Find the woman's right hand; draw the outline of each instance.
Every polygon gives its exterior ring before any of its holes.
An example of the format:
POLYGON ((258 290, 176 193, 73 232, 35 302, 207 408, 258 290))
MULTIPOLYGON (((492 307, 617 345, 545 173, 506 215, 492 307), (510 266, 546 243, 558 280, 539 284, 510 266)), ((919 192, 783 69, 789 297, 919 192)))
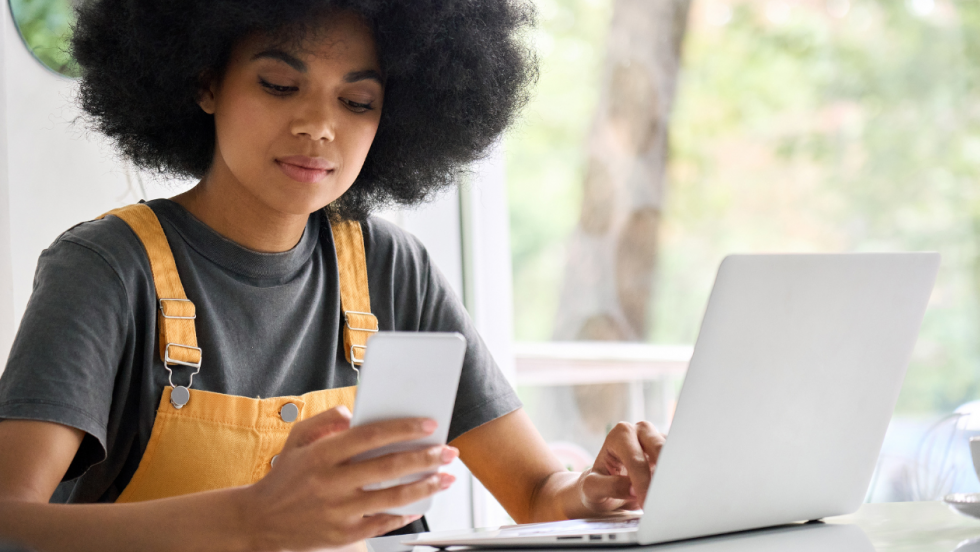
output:
POLYGON ((380 535, 401 527, 421 517, 388 515, 381 512, 418 501, 450 486, 455 479, 452 475, 439 473, 413 483, 378 490, 364 491, 364 486, 420 472, 431 471, 449 463, 458 456, 458 450, 449 446, 439 446, 413 451, 390 454, 362 462, 350 463, 351 457, 388 444, 425 437, 436 429, 435 421, 422 418, 401 419, 350 428, 351 414, 346 407, 337 407, 296 424, 269 474, 253 485, 242 489, 246 496, 245 510, 248 526, 255 531, 257 550, 298 550, 340 546, 380 535))

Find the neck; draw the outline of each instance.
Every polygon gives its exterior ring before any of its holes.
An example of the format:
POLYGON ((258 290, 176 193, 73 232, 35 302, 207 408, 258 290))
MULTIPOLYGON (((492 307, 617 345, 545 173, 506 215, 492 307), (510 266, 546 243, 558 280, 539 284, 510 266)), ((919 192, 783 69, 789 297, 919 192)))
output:
POLYGON ((271 209, 256 198, 243 187, 228 179, 209 175, 188 191, 171 198, 212 229, 221 235, 253 251, 271 253, 287 251, 295 246, 301 239, 309 216, 285 213, 271 209))

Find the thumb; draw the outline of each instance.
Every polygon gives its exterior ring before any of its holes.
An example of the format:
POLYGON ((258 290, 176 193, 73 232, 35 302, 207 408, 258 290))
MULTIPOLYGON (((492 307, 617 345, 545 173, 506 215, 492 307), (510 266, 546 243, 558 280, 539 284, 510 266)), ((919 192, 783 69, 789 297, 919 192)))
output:
POLYGON ((311 417, 296 424, 291 431, 284 446, 283 451, 306 446, 324 437, 349 429, 352 415, 349 409, 345 406, 341 405, 311 417))

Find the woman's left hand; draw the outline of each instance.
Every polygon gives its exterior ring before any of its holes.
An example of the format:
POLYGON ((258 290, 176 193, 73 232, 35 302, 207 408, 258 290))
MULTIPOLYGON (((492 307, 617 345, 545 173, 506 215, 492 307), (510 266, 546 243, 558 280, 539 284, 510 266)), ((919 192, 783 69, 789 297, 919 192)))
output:
POLYGON ((642 421, 635 424, 620 422, 609 432, 593 466, 582 473, 577 482, 582 503, 585 508, 595 513, 604 513, 619 509, 641 509, 643 505, 665 438, 650 422, 642 421))

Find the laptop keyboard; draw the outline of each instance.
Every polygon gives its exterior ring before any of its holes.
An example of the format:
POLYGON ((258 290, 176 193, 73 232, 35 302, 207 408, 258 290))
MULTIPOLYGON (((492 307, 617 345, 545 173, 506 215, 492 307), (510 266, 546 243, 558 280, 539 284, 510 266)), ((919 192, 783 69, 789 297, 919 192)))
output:
POLYGON ((587 527, 591 529, 613 529, 634 528, 638 526, 639 522, 639 518, 631 518, 631 519, 612 521, 601 521, 597 520, 589 521, 587 527))
POLYGON ((640 518, 631 518, 619 520, 574 520, 563 522, 544 524, 537 527, 523 527, 517 526, 501 530, 500 536, 539 536, 557 534, 587 534, 609 532, 622 532, 637 528, 640 518))

